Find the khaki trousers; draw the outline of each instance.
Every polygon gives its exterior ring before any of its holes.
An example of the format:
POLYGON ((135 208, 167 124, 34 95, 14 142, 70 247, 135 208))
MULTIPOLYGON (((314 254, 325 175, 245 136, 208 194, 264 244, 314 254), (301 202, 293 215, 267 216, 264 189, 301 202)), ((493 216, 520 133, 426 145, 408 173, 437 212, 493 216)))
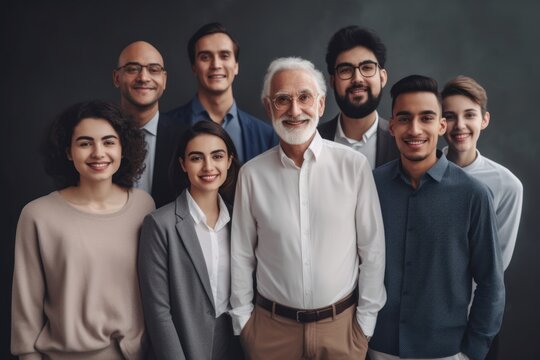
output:
POLYGON ((368 346, 366 338, 356 320, 356 306, 352 306, 340 314, 320 321, 309 323, 300 323, 290 319, 276 315, 256 305, 254 311, 240 334, 240 339, 247 360, 318 360, 329 359, 333 360, 350 359, 361 360, 365 359, 368 346))

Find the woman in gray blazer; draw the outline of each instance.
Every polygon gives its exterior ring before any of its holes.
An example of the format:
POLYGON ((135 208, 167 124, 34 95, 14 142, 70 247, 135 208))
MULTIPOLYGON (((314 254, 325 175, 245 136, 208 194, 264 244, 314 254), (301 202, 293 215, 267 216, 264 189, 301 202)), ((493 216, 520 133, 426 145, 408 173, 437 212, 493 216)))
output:
POLYGON ((141 234, 139 249, 139 275, 146 326, 155 357, 160 360, 175 359, 242 359, 238 341, 233 335, 229 313, 230 277, 230 214, 223 198, 232 199, 239 168, 239 164, 233 142, 220 125, 210 121, 202 121, 195 124, 182 135, 176 154, 177 163, 175 181, 180 190, 187 180, 188 188, 182 191, 175 201, 151 213, 145 218, 141 234))

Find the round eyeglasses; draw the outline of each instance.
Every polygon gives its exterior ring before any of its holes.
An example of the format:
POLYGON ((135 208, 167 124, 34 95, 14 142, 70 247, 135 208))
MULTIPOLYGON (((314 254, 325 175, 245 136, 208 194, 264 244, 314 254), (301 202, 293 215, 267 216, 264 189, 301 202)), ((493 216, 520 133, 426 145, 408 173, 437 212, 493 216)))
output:
POLYGON ((149 74, 154 76, 161 75, 165 70, 163 66, 159 64, 155 63, 144 65, 139 63, 131 62, 117 68, 117 71, 122 69, 125 72, 130 75, 137 75, 141 72, 143 68, 146 68, 149 74))
POLYGON ((359 70, 361 75, 367 78, 371 77, 375 75, 379 67, 378 63, 370 60, 361 63, 357 66, 349 63, 345 63, 339 64, 335 67, 335 74, 342 80, 348 80, 354 77, 355 71, 357 69, 359 70))
POLYGON ((276 110, 281 111, 289 109, 295 100, 300 108, 305 109, 312 107, 315 101, 315 97, 313 94, 305 92, 307 93, 301 93, 295 97, 287 94, 279 94, 270 99, 276 110))

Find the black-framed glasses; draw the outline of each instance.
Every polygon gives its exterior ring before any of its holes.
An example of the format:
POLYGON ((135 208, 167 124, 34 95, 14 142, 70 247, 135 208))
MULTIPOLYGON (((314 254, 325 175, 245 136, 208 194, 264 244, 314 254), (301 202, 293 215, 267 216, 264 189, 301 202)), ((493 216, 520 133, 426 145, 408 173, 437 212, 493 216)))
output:
POLYGON ((145 65, 135 62, 131 62, 119 67, 115 70, 122 70, 130 75, 138 75, 145 67, 150 75, 161 75, 166 69, 161 65, 156 63, 152 63, 145 65))
POLYGON ((295 100, 300 108, 305 109, 309 108, 314 105, 315 100, 315 96, 309 92, 304 92, 294 97, 288 94, 279 94, 270 99, 276 110, 281 111, 289 109, 295 100))
POLYGON ((357 66, 349 63, 344 63, 338 64, 335 68, 335 74, 342 80, 348 80, 354 77, 355 71, 357 69, 359 70, 361 75, 367 78, 371 77, 375 75, 379 66, 377 62, 371 60, 367 60, 362 62, 357 66))

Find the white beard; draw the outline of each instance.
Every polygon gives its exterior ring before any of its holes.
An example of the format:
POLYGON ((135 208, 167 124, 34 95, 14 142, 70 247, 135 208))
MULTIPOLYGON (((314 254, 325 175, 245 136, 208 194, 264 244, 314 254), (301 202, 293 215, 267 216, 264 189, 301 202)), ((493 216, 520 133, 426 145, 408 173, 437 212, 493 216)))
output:
POLYGON ((304 120, 309 120, 307 127, 305 127, 298 129, 290 129, 283 125, 283 121, 291 120, 291 117, 287 116, 283 116, 278 119, 272 119, 273 127, 277 134, 280 139, 284 142, 291 145, 298 145, 306 143, 313 135, 315 133, 317 126, 319 122, 318 109, 313 119, 306 114, 302 114, 293 119, 301 121, 304 120))

